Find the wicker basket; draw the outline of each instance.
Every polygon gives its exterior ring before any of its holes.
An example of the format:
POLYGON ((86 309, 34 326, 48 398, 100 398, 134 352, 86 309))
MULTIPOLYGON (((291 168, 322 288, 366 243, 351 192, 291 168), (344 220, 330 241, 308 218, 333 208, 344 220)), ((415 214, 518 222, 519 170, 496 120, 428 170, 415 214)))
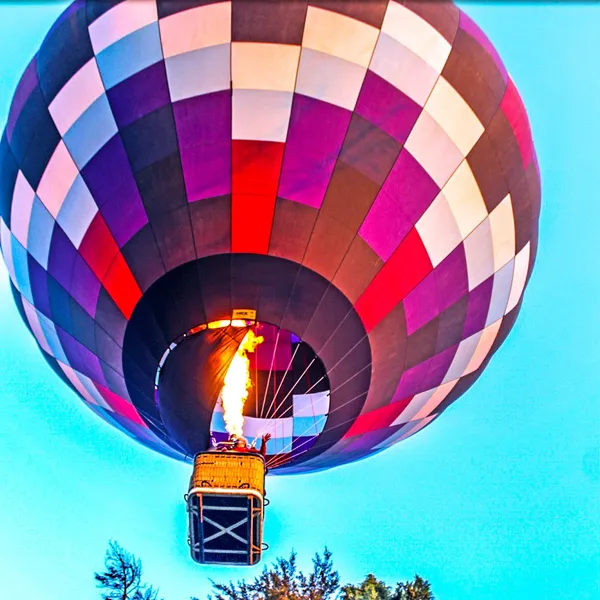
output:
POLYGON ((262 536, 264 512, 265 462, 263 456, 257 453, 223 452, 207 452, 196 455, 188 494, 186 498, 189 516, 189 539, 192 559, 203 564, 253 565, 260 561, 263 548, 262 536))

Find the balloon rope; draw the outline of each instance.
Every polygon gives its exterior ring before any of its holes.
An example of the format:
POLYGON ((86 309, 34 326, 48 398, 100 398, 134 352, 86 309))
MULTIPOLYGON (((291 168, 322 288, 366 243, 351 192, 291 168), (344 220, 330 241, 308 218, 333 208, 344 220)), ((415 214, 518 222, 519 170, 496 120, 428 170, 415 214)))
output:
POLYGON ((255 366, 255 376, 254 380, 255 394, 255 415, 259 416, 258 415, 259 408, 258 393, 258 354, 259 350, 258 347, 255 350, 254 360, 255 366))
MULTIPOLYGON (((267 467, 275 467, 279 466, 283 463, 297 457, 298 455, 290 456, 292 457, 281 456, 287 454, 288 449, 292 449, 293 445, 293 439, 292 442, 288 443, 281 451, 275 455, 270 459, 266 462, 267 467)), ((296 449, 298 449, 310 442, 312 440, 318 437, 319 434, 315 434, 311 436, 304 436, 303 434, 309 431, 310 427, 302 433, 302 435, 296 437, 308 437, 308 439, 301 443, 296 449)), ((309 450, 309 448, 305 449, 301 454, 309 450)))
MULTIPOLYGON (((327 417, 351 403, 365 394, 364 392, 356 396, 347 401, 334 409, 328 413, 327 417)), ((354 417, 332 427, 331 430, 341 427, 347 424, 356 421, 354 417)), ((309 436, 306 441, 301 443, 297 448, 298 449, 310 442, 314 438, 321 434, 316 434, 318 435, 309 436)), ((284 452, 280 452, 274 457, 279 457, 280 454, 284 454, 284 452)), ((285 451, 290 445, 289 443, 284 449, 285 451)), ((291 457, 287 460, 290 460, 296 457, 291 457)), ((301 435, 296 437, 302 437, 301 435)), ((269 464, 269 461, 266 463, 269 464)))
MULTIPOLYGON (((336 391, 345 385, 349 381, 361 373, 364 369, 356 373, 351 377, 346 380, 333 390, 330 391, 330 395, 336 391)), ((347 405, 348 403, 353 401, 365 393, 359 395, 345 403, 341 405, 329 413, 327 414, 331 414, 337 410, 347 405)), ((278 416, 278 418, 281 418, 294 408, 292 403, 292 406, 288 407, 285 411, 278 416)), ((322 376, 308 391, 304 393, 307 394, 326 377, 322 376)), ((266 427, 263 431, 267 431, 266 427)), ((369 365, 364 368, 367 368, 371 365, 369 365)), ((339 361, 337 364, 340 364, 339 361)), ((336 365, 332 368, 335 368, 336 365)))
POLYGON ((293 362, 293 361, 300 346, 298 343, 285 371, 280 383, 272 399, 266 414, 265 418, 269 418, 268 416, 280 390, 293 362))
POLYGON ((271 377, 273 367, 275 359, 277 348, 278 343, 280 335, 280 329, 278 329, 273 353, 267 381, 266 385, 265 390, 263 401, 260 408, 260 416, 262 419, 263 410, 266 403, 266 399, 271 377))
MULTIPOLYGON (((257 438, 268 432, 271 433, 273 432, 275 426, 273 424, 275 419, 270 419, 271 423, 270 424, 266 424, 257 437, 257 438)), ((319 380, 314 383, 304 394, 309 394, 326 376, 322 376, 319 380)), ((279 419, 283 418, 288 413, 293 409, 293 404, 290 406, 277 417, 279 419)))
MULTIPOLYGON (((282 401, 280 406, 284 406, 285 402, 293 392, 312 365, 316 361, 316 356, 309 364, 305 370, 294 384, 282 401)), ((272 418, 274 419, 276 418, 277 408, 273 413, 272 418)), ((269 418, 268 413, 266 418, 269 418)), ((293 408, 293 402, 292 405, 293 408)), ((288 409, 289 411, 289 406, 288 409)))
MULTIPOLYGON (((327 371, 327 376, 333 372, 345 359, 362 341, 363 338, 358 342, 345 354, 327 371)), ((340 384, 337 389, 345 384, 361 372, 362 370, 350 377, 340 384)), ((304 393, 308 393, 319 383, 325 378, 323 377, 318 380, 316 384, 309 389, 310 390, 304 393)), ((285 412, 289 412, 289 408, 285 411, 285 412)), ((290 364, 287 368, 289 369, 290 364)), ((292 357, 292 361, 293 359, 295 357, 292 357)), ((266 393, 265 396, 266 399, 266 393)), ((291 365, 291 360, 290 363, 291 365)))

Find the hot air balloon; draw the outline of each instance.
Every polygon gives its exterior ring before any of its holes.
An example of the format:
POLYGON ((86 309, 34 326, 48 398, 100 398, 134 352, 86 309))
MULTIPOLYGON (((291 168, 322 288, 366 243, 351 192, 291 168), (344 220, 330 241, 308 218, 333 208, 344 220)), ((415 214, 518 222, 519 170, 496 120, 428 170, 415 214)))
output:
MULTIPOLYGON (((205 453, 212 445, 226 443, 230 432, 221 392, 236 355, 246 358, 242 433, 250 440, 271 433, 261 473, 235 475, 259 504, 242 504, 259 520, 236 527, 220 523, 193 536, 192 555, 197 561, 252 563, 259 559, 264 495, 264 463, 271 474, 309 473, 365 458, 409 437, 431 423, 475 382, 514 324, 536 255, 541 180, 522 99, 492 44, 474 22, 451 2, 426 3, 394 0, 136 0, 100 2, 75 1, 55 23, 18 83, 0 146, 0 243, 16 306, 50 366, 93 412, 142 444, 171 457, 190 462, 197 456, 257 464, 258 454, 205 453), (252 352, 239 352, 248 331, 263 340, 252 352)), ((232 469, 214 464, 211 479, 226 487, 232 469)))

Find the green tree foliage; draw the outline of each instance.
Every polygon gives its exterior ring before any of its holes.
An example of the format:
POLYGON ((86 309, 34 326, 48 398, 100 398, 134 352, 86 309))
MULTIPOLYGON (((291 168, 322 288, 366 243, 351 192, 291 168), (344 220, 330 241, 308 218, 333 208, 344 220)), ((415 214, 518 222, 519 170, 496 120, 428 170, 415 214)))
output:
POLYGON ((339 600, 435 600, 429 583, 416 574, 414 580, 405 582, 398 582, 394 590, 382 581, 377 579, 373 574, 369 574, 360 585, 347 585, 341 588, 339 600))
POLYGON ((243 582, 224 584, 213 583, 214 594, 210 598, 214 600, 331 600, 339 589, 339 574, 334 570, 330 551, 326 547, 322 555, 317 553, 313 559, 313 567, 311 572, 307 575, 298 570, 295 552, 292 552, 289 559, 278 558, 270 568, 265 567, 262 573, 250 583, 243 582))
POLYGON ((245 580, 236 583, 222 584, 213 583, 213 595, 209 596, 209 600, 435 600, 429 582, 416 575, 413 581, 398 582, 394 589, 370 573, 360 585, 348 584, 340 588, 340 577, 333 564, 331 552, 325 547, 323 555, 316 554, 313 560, 313 568, 310 574, 306 575, 297 568, 296 555, 293 551, 289 559, 278 558, 270 567, 265 567, 260 575, 248 584, 245 580))
POLYGON ((400 582, 398 583, 394 592, 391 597, 391 600, 435 600, 432 592, 430 583, 416 574, 414 580, 406 582, 400 582))
POLYGON ((110 540, 105 559, 105 571, 95 573, 96 584, 101 590, 103 600, 158 600, 158 590, 142 582, 142 562, 130 553, 126 551, 116 542, 110 540))
MULTIPOLYGON (((311 572, 306 574, 298 568, 296 553, 292 552, 289 559, 278 558, 251 582, 241 581, 222 584, 212 582, 213 591, 208 600, 435 600, 429 582, 417 575, 412 581, 398 582, 394 589, 370 573, 359 585, 348 584, 341 587, 339 574, 334 567, 331 552, 325 547, 323 554, 315 553, 311 572)), ((118 543, 111 541, 105 557, 105 571, 95 574, 97 587, 101 588, 102 600, 159 600, 158 591, 142 581, 142 562, 132 554, 123 549, 118 543)))
POLYGON ((349 584, 341 588, 340 600, 392 600, 391 588, 382 581, 378 580, 373 574, 369 574, 359 586, 355 585, 349 584))

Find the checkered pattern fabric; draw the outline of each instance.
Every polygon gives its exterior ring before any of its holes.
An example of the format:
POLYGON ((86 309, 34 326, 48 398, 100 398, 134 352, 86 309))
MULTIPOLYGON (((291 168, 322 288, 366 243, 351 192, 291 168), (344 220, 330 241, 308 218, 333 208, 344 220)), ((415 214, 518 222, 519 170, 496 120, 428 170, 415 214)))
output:
MULTIPOLYGON (((298 264, 326 279, 347 298, 364 326, 370 350, 370 383, 359 414, 314 456, 281 469, 286 472, 318 469, 361 458, 410 436, 432 421, 477 378, 514 323, 536 254, 541 182, 527 117, 521 98, 493 46, 479 28, 453 4, 389 0, 187 1, 128 0, 96 3, 76 1, 55 23, 18 84, 0 146, 0 247, 10 275, 17 307, 51 366, 98 415, 145 444, 172 457, 183 457, 178 445, 131 400, 137 383, 124 375, 124 335, 135 308, 153 284, 181 265, 209 256, 232 253, 273 256, 298 264)), ((294 311, 327 305, 325 297, 296 299, 285 306, 294 311)), ((281 425, 294 440, 297 398, 294 394, 292 425, 281 425)), ((173 338, 148 353, 160 356, 173 338)), ((331 415, 336 409, 336 390, 331 391, 331 415)))

